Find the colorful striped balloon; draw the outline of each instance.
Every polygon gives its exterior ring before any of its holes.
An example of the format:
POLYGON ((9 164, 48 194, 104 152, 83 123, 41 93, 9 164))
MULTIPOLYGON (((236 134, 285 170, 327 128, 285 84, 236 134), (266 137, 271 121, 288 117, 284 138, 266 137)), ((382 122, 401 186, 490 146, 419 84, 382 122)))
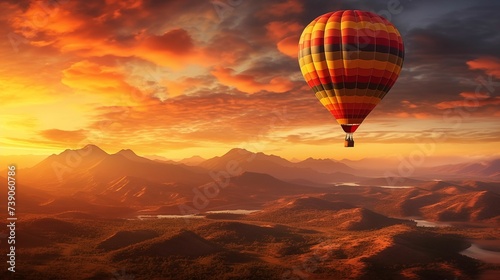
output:
POLYGON ((387 93, 395 83, 402 68, 404 57, 404 48, 401 36, 397 29, 386 19, 374 13, 356 10, 344 10, 325 14, 312 21, 304 30, 300 38, 298 59, 302 73, 309 86, 314 90, 316 96, 320 101, 331 113, 347 134, 345 143, 345 147, 354 147, 352 135, 363 121, 387 93))

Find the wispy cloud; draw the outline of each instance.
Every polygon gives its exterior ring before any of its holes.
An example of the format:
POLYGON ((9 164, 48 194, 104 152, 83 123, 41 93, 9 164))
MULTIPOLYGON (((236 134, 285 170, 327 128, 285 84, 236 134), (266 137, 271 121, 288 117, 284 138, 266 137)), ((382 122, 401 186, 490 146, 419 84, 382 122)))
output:
POLYGON ((455 100, 442 102, 435 105, 438 109, 447 109, 461 107, 477 108, 487 106, 496 106, 500 105, 500 97, 491 97, 488 93, 484 93, 464 92, 459 95, 464 99, 460 100, 455 100))
POLYGON ((71 131, 56 129, 48 129, 50 130, 46 130, 40 131, 40 135, 46 139, 51 141, 58 142, 62 142, 67 144, 70 143, 75 143, 79 142, 83 140, 87 137, 87 131, 83 130, 79 130, 71 131))
POLYGON ((471 70, 483 70, 486 74, 491 75, 499 79, 500 79, 500 58, 496 57, 482 57, 469 61, 467 61, 467 64, 471 70))

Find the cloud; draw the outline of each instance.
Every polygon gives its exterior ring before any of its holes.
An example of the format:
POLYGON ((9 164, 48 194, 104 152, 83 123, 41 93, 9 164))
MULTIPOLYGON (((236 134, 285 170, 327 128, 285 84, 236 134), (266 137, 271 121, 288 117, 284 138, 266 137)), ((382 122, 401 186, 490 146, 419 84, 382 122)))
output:
MULTIPOLYGON (((456 99, 456 92, 474 91, 478 84, 476 81, 466 85, 457 81, 471 79, 471 69, 470 62, 480 58, 497 58, 491 61, 498 61, 498 51, 495 46, 500 43, 500 35, 491 27, 500 25, 500 18, 493 12, 499 8, 498 3, 480 1, 475 3, 463 1, 455 1, 452 9, 444 9, 445 2, 439 4, 430 2, 412 3, 405 3, 404 9, 400 15, 392 17, 402 33, 406 50, 404 66, 398 81, 389 94, 396 92, 403 98, 414 103, 423 101, 432 105, 456 99), (432 12, 423 12, 433 10, 432 12)), ((488 66, 489 71, 494 71, 494 65, 484 65, 480 59, 480 64, 472 62, 472 66, 483 67, 488 66)), ((396 102, 392 102, 391 106, 396 106, 396 102)), ((485 71, 487 69, 477 69, 485 71)))
POLYGON ((288 36, 295 34, 300 34, 302 31, 304 27, 300 24, 296 22, 288 21, 271 21, 266 25, 267 33, 268 37, 273 40, 276 41, 280 40, 288 36))
POLYGON ((267 33, 267 37, 272 41, 276 43, 277 49, 282 53, 293 58, 297 58, 298 48, 298 43, 300 35, 304 27, 300 23, 292 21, 270 21, 266 26, 267 33))
POLYGON ((110 95, 115 97, 123 95, 129 95, 138 90, 125 82, 125 76, 119 72, 117 68, 103 65, 92 62, 88 60, 83 60, 73 64, 68 68, 62 71, 63 75, 61 82, 71 88, 84 91, 91 94, 102 95, 110 95))
POLYGON ((158 24, 154 24, 155 18, 160 16, 160 12, 146 9, 146 2, 137 2, 126 4, 116 1, 99 2, 89 1, 82 3, 67 2, 53 7, 46 7, 40 1, 32 1, 26 11, 19 11, 10 23, 15 32, 26 38, 32 46, 49 46, 65 53, 72 53, 81 57, 104 56, 109 55, 125 57, 136 56, 163 65, 176 68, 192 63, 201 63, 203 53, 197 46, 189 31, 184 28, 174 27, 169 27, 158 28, 158 24))
POLYGON ((173 54, 182 55, 188 54, 194 49, 194 45, 193 40, 187 31, 183 29, 175 29, 167 32, 160 36, 150 36, 145 39, 145 47, 152 50, 169 52, 173 54))
POLYGON ((8 106, 13 107, 31 104, 42 104, 56 100, 56 99, 59 94, 55 92, 54 88, 37 82, 32 76, 24 77, 0 76, 0 95, 2 102, 0 106, 4 108, 8 106))
POLYGON ((436 104, 435 107, 442 109, 446 109, 462 107, 467 108, 477 108, 487 106, 493 106, 500 105, 500 97, 491 97, 485 93, 480 93, 464 92, 459 95, 465 99, 459 100, 447 101, 436 104))
MULTIPOLYGON (((64 128, 77 139, 80 132, 101 145, 145 148, 157 143, 153 149, 185 149, 191 146, 210 147, 247 142, 261 135, 270 142, 281 137, 295 143, 325 145, 342 132, 331 115, 319 102, 302 78, 296 58, 298 39, 303 27, 318 15, 330 10, 358 8, 375 11, 387 9, 387 1, 307 1, 291 0, 221 1, 234 4, 221 19, 210 1, 188 0, 162 1, 151 0, 133 1, 79 1, 49 2, 11 0, 0 5, 6 11, 0 18, 1 29, 27 37, 16 53, 7 39, 0 48, 0 78, 2 103, 1 118, 22 111, 31 119, 37 120, 29 130, 34 132, 36 137, 30 138, 30 132, 17 136, 42 146, 62 138, 65 133, 51 131, 55 127, 64 128), (68 105, 78 123, 56 124, 58 119, 67 121, 66 114, 55 110, 60 104, 68 105), (277 117, 272 111, 285 109, 289 122, 278 120, 279 126, 273 127, 269 121, 277 117), (323 135, 299 133, 294 130, 314 130, 315 126, 329 127, 323 135)), ((498 116, 498 99, 485 93, 474 93, 478 81, 460 82, 474 76, 471 70, 477 70, 498 78, 500 65, 497 47, 500 41, 496 27, 500 21, 496 14, 499 3, 454 1, 452 10, 446 8, 451 1, 439 4, 428 1, 404 3, 403 13, 392 15, 391 21, 397 25, 403 36, 407 50, 403 71, 394 88, 369 116, 366 122, 376 126, 397 123, 432 123, 442 119, 443 111, 456 108, 479 108, 469 120, 476 120, 478 128, 484 125, 480 118, 498 116)), ((390 134, 386 140, 397 142, 403 136, 390 134)), ((20 124, 8 123, 9 128, 22 130, 20 124)), ((53 142, 61 147, 70 143, 53 142)))
POLYGON ((297 59, 298 49, 298 45, 299 37, 297 36, 290 36, 278 42, 277 47, 280 52, 292 58, 293 58, 297 59))
POLYGON ((260 16, 283 17, 301 13, 304 9, 303 5, 300 1, 296 0, 284 0, 276 3, 270 3, 264 6, 264 8, 261 12, 260 16))
POLYGON ((490 95, 486 93, 476 92, 463 92, 458 95, 462 96, 465 99, 487 99, 491 96, 490 95))
POLYGON ((230 146, 259 139, 272 139, 274 135, 284 133, 288 129, 295 127, 326 124, 335 126, 336 122, 331 116, 312 95, 290 93, 286 95, 267 92, 261 92, 250 95, 241 92, 221 88, 209 94, 200 94, 184 95, 146 106, 135 106, 127 108, 112 106, 102 106, 93 118, 94 122, 86 129, 90 131, 98 131, 100 141, 107 143, 119 143, 124 146, 129 142, 135 145, 147 145, 153 138, 158 145, 168 147, 168 141, 179 142, 184 142, 192 147, 208 146, 214 143, 223 143, 230 146), (129 139, 129 135, 136 135, 133 139, 129 139))
POLYGON ((181 77, 176 79, 172 79, 162 78, 160 84, 164 90, 165 98, 174 98, 183 95, 188 94, 192 94, 200 91, 205 88, 210 88, 214 85, 213 77, 208 75, 200 75, 202 76, 190 77, 181 77))
POLYGON ((494 57, 482 57, 469 61, 467 61, 467 64, 471 70, 483 70, 486 74, 491 75, 495 77, 500 79, 500 58, 494 57))
POLYGON ((39 35, 47 35, 51 36, 71 33, 85 25, 85 18, 80 15, 82 14, 74 13, 68 8, 68 3, 64 3, 60 4, 55 1, 51 3, 35 1, 29 1, 28 7, 22 14, 18 12, 13 18, 12 16, 11 24, 19 33, 28 38, 36 39, 39 35))
POLYGON ((7 127, 16 128, 26 130, 32 130, 36 128, 39 123, 39 121, 35 118, 31 116, 21 115, 11 114, 13 115, 8 115, 4 114, 2 117, 7 127))
POLYGON ((252 45, 248 37, 240 32, 227 30, 223 30, 216 33, 210 40, 207 45, 203 48, 204 56, 207 60, 211 60, 212 65, 217 64, 228 66, 237 65, 241 64, 249 60, 258 55, 258 45, 252 45))
POLYGON ((76 52, 82 56, 103 56, 110 55, 122 57, 137 57, 164 66, 170 67, 174 69, 181 69, 190 64, 206 64, 210 59, 203 56, 203 51, 196 47, 191 37, 187 31, 182 29, 173 29, 168 31, 161 35, 142 33, 131 35, 122 39, 116 38, 109 40, 103 40, 96 38, 71 38, 69 42, 61 42, 60 47, 61 51, 66 52, 76 52), (92 44, 92 48, 89 48, 89 44, 92 44))
POLYGON ((288 91, 293 88, 293 83, 288 79, 284 77, 278 77, 280 76, 273 77, 267 82, 262 82, 256 81, 255 77, 247 74, 235 74, 233 69, 229 68, 219 67, 215 67, 211 73, 217 78, 219 82, 225 85, 234 87, 243 92, 252 94, 261 91, 266 91, 278 93, 282 93, 288 91))
POLYGON ((87 131, 82 129, 80 130, 74 130, 74 131, 55 129, 50 129, 48 130, 44 130, 39 132, 39 135, 43 137, 48 140, 56 142, 65 143, 75 143, 83 141, 87 136, 87 131))
MULTIPOLYGON (((399 112, 393 112, 387 113, 386 112, 385 117, 392 117, 404 119, 429 119, 433 117, 434 117, 434 115, 426 112, 411 112, 401 111, 399 112)), ((372 117, 367 117, 370 118, 372 117)))
POLYGON ((455 10, 447 12, 436 18, 427 18, 426 24, 409 30, 405 37, 412 54, 428 58, 439 57, 447 59, 457 58, 456 55, 460 55, 466 59, 472 56, 497 56, 497 51, 494 42, 499 40, 498 33, 491 27, 500 25, 500 18, 497 17, 495 12, 499 7, 498 3, 487 3, 483 2, 465 7, 457 4, 455 10))
POLYGON ((413 109, 417 108, 419 107, 415 104, 407 100, 403 100, 402 99, 401 104, 404 106, 408 108, 413 109))

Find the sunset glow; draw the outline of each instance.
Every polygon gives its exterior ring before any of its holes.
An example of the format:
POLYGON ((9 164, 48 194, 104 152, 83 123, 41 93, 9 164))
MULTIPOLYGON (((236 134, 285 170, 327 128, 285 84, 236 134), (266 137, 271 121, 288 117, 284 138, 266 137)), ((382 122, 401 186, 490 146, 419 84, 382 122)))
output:
POLYGON ((432 8, 429 2, 402 1, 396 9, 387 8, 387 1, 302 1, 295 0, 234 1, 218 6, 208 1, 61 1, 48 4, 38 1, 5 1, 1 3, 0 24, 6 36, 0 43, 0 128, 0 155, 50 154, 94 144, 111 153, 130 148, 141 155, 158 155, 175 159, 197 155, 207 158, 220 155, 235 147, 296 159, 315 158, 356 159, 375 157, 408 156, 425 144, 433 147, 425 156, 498 156, 500 143, 499 119, 500 115, 500 68, 498 20, 494 9, 478 2, 462 1, 453 6, 432 8), (400 30, 407 51, 401 75, 392 90, 368 117, 355 134, 356 148, 343 148, 344 133, 330 113, 322 107, 301 75, 296 56, 298 39, 303 28, 318 15, 338 9, 357 9, 377 12, 386 17, 400 30), (474 33, 475 28, 481 28, 481 36, 474 33))

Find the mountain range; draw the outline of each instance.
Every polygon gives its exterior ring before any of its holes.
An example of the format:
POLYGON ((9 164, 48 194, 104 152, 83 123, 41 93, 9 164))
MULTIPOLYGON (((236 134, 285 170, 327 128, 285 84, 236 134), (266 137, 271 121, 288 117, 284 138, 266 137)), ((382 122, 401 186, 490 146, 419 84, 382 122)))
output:
POLYGON ((218 176, 235 176, 245 172, 264 173, 285 181, 304 185, 317 186, 323 186, 337 183, 354 182, 367 182, 376 178, 380 178, 379 184, 385 179, 385 185, 402 185, 403 181, 410 185, 415 179, 426 180, 437 178, 451 180, 461 180, 500 181, 500 159, 436 166, 431 168, 408 166, 409 162, 403 162, 396 166, 387 166, 383 172, 376 163, 369 160, 363 164, 347 160, 337 161, 330 159, 319 159, 309 158, 302 161, 292 162, 278 156, 261 153, 254 153, 243 149, 235 148, 222 155, 207 159, 195 156, 179 161, 174 161, 156 157, 150 158, 139 156, 129 149, 125 149, 111 155, 94 145, 88 145, 80 149, 63 151, 62 153, 49 156, 30 168, 24 168, 25 182, 30 185, 42 187, 47 190, 56 189, 62 191, 69 189, 85 189, 98 187, 125 176, 143 178, 149 181, 160 183, 171 183, 202 184, 208 182, 218 176), (411 173, 399 171, 406 168, 413 168, 411 173))
POLYGON ((238 209, 262 209, 272 205, 281 205, 278 201, 284 197, 300 197, 305 195, 331 201, 341 201, 361 210, 366 215, 371 211, 394 217, 420 216, 440 220, 471 220, 496 219, 500 202, 498 186, 493 180, 498 174, 499 159, 481 163, 457 164, 432 168, 431 179, 444 173, 448 181, 430 180, 422 175, 422 171, 415 172, 417 178, 395 177, 363 177, 365 171, 355 169, 345 163, 328 159, 308 159, 294 163, 275 155, 268 155, 235 148, 220 156, 205 160, 195 157, 178 162, 142 157, 127 148, 111 155, 94 145, 88 145, 81 149, 66 150, 59 154, 51 155, 32 167, 19 170, 18 177, 20 188, 19 195, 26 201, 25 208, 42 213, 72 211, 91 212, 95 214, 110 213, 128 215, 138 211, 151 214, 175 214, 198 213, 211 210, 238 209), (452 179, 464 175, 467 180, 452 179))
MULTIPOLYGON (((116 267, 125 267, 138 279, 264 279, 450 279, 497 279, 480 276, 495 268, 461 254, 474 242, 489 250, 488 261, 499 254, 500 192, 497 168, 498 161, 475 162, 416 169, 411 177, 385 176, 348 162, 313 158, 292 162, 278 156, 233 149, 223 155, 208 159, 194 157, 179 161, 142 157, 127 148, 111 155, 93 144, 80 149, 68 150, 49 156, 30 168, 18 168, 16 176, 16 201, 19 205, 18 241, 24 246, 16 254, 26 263, 37 264, 21 270, 18 275, 24 279, 75 279, 72 271, 78 271, 87 279, 117 279, 116 267), (421 228, 421 221, 447 226, 442 228, 421 228)), ((6 245, 0 234, 0 249, 7 250, 6 245)), ((7 202, 6 192, 0 192, 0 201, 7 202)), ((7 178, 0 175, 0 181, 7 185, 7 178)))

